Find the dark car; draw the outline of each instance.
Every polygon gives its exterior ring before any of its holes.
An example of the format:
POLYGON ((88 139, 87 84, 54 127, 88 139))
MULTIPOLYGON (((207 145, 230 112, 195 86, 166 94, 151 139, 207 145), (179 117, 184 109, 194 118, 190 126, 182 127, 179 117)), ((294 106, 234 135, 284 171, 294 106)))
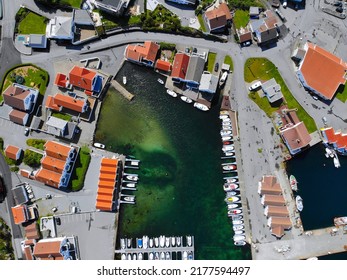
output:
POLYGON ((214 71, 217 72, 219 68, 219 64, 218 62, 215 64, 214 71))
POLYGON ((343 8, 341 7, 337 7, 336 10, 336 12, 342 13, 343 12, 343 8))
POLYGON ((333 6, 342 7, 343 3, 339 1, 337 1, 333 4, 335 5, 333 6))
POLYGON ((55 220, 57 225, 61 225, 61 221, 60 217, 55 217, 55 220))
POLYGON ((5 186, 3 182, 3 180, 0 174, 0 202, 2 202, 4 200, 6 191, 5 186))

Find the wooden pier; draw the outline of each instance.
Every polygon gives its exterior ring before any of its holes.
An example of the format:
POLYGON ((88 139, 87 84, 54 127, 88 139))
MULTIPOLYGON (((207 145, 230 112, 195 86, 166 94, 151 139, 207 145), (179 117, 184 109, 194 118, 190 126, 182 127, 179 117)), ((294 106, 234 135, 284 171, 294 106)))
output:
POLYGON ((119 83, 115 80, 112 80, 111 83, 112 86, 118 91, 127 99, 130 101, 134 98, 134 95, 129 92, 119 83))

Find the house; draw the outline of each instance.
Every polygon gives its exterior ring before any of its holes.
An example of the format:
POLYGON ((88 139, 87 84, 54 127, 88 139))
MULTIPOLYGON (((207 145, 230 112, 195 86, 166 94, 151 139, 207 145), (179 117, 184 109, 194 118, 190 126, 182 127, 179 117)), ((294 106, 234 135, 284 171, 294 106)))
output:
POLYGON ((33 254, 36 260, 71 260, 75 259, 74 257, 75 253, 75 249, 73 245, 66 236, 62 237, 42 239, 37 242, 34 247, 33 254))
POLYGON ((25 204, 21 205, 18 205, 14 207, 11 207, 12 215, 13 215, 14 223, 18 225, 28 222, 28 221, 36 219, 38 216, 37 210, 35 206, 28 206, 25 204))
POLYGON ((39 34, 30 34, 30 35, 26 37, 25 45, 26 45, 32 48, 45 49, 47 46, 47 38, 45 35, 39 34))
POLYGON ((236 29, 236 32, 239 39, 239 42, 241 45, 252 41, 252 32, 249 27, 242 28, 242 26, 240 29, 236 29))
POLYGON ((77 158, 78 150, 73 147, 62 144, 55 141, 47 141, 44 146, 45 150, 44 152, 44 156, 41 160, 41 168, 37 171, 35 175, 35 179, 40 182, 55 188, 67 188, 73 169, 76 158, 77 158))
POLYGON ((205 65, 205 61, 202 57, 194 55, 190 57, 188 66, 186 74, 184 80, 186 82, 186 86, 189 88, 198 88, 205 65))
POLYGON ((55 16, 54 18, 50 20, 46 27, 46 37, 51 39, 72 40, 74 37, 74 25, 73 18, 71 17, 55 16))
POLYGON ((8 145, 5 150, 4 152, 5 152, 6 157, 16 161, 19 160, 20 157, 22 153, 22 149, 13 145, 8 145))
POLYGON ((266 206, 267 205, 280 206, 284 206, 286 202, 285 201, 284 197, 281 195, 274 195, 266 194, 262 196, 261 201, 262 205, 266 206))
POLYGON ((229 9, 227 4, 225 3, 220 3, 217 8, 215 5, 214 8, 205 12, 204 14, 204 18, 211 33, 216 32, 222 32, 224 31, 226 26, 231 23, 232 17, 229 9))
POLYGON ((167 0, 167 1, 179 4, 186 5, 195 6, 196 4, 196 0, 167 0))
POLYGON ((38 90, 14 83, 8 87, 7 88, 3 93, 4 103, 7 105, 19 110, 29 112, 33 109, 38 97, 38 90))
POLYGON ((284 235, 284 230, 288 230, 291 229, 292 225, 292 224, 289 217, 279 217, 273 216, 269 218, 268 221, 267 225, 270 227, 271 231, 271 232, 275 237, 280 238, 284 235))
POLYGON ((308 146, 312 138, 311 137, 307 130, 306 126, 303 122, 299 122, 299 123, 287 125, 287 126, 280 129, 280 134, 283 140, 288 148, 291 155, 294 155, 298 153, 303 150, 306 146, 308 146))
POLYGON ((125 50, 125 58, 130 61, 133 62, 147 66, 151 67, 155 67, 154 66, 158 51, 160 47, 157 43, 149 41, 145 41, 143 45, 128 45, 125 50))
POLYGON ((251 19, 259 19, 260 11, 259 7, 257 7, 251 6, 249 9, 249 15, 251 19))
POLYGON ((277 181, 277 180, 276 176, 270 175, 266 175, 268 176, 263 176, 262 179, 258 184, 258 193, 261 195, 269 194, 270 195, 280 195, 282 194, 282 190, 280 185, 277 181))
POLYGON ((74 123, 66 121, 56 117, 50 116, 46 123, 47 127, 47 132, 58 137, 60 137, 68 139, 72 139, 74 136, 77 129, 77 125, 74 123))
POLYGON ((326 128, 322 128, 321 131, 324 143, 327 144, 331 145, 337 152, 343 155, 347 155, 347 134, 342 132, 341 130, 335 131, 332 127, 328 127, 326 128))
POLYGON ((103 78, 95 72, 83 67, 76 66, 75 65, 69 73, 69 81, 72 86, 83 89, 88 96, 92 95, 96 93, 100 93, 100 92, 102 88, 102 84, 103 78))
POLYGON ((249 26, 258 44, 261 45, 268 44, 277 41, 278 37, 277 24, 278 24, 277 19, 273 12, 269 10, 268 9, 265 13, 265 18, 263 19, 259 19, 255 21, 250 21, 249 26))
POLYGON ((37 226, 36 222, 32 222, 24 227, 25 232, 25 236, 27 239, 28 240, 36 240, 40 238, 40 237, 37 226))
POLYGON ((199 91, 208 93, 213 94, 216 92, 218 85, 218 80, 219 80, 218 76, 212 75, 212 74, 208 72, 204 72, 201 76, 200 84, 199 87, 199 91))
POLYGON ((68 77, 64 74, 60 73, 57 73, 54 83, 54 85, 55 85, 62 88, 71 89, 72 86, 71 85, 69 82, 69 81, 68 77))
POLYGON ((289 216, 289 212, 287 208, 288 207, 282 206, 275 206, 269 205, 271 206, 266 206, 264 212, 265 216, 269 217, 273 216, 282 217, 287 217, 289 216))
POLYGON ((280 85, 278 84, 274 78, 273 78, 269 80, 263 83, 262 83, 261 87, 264 93, 268 100, 271 104, 282 100, 283 98, 283 94, 282 94, 280 85))
POLYGON ((12 188, 12 190, 11 190, 16 203, 18 205, 26 204, 29 200, 28 194, 25 188, 26 184, 27 183, 22 183, 12 188))
POLYGON ((121 16, 127 8, 130 2, 130 0, 95 0, 94 3, 96 7, 97 8, 103 11, 111 14, 117 16, 121 16))
POLYGON ((74 98, 70 96, 58 93, 54 96, 48 96, 46 102, 46 108, 48 108, 57 111, 61 111, 62 109, 63 108, 68 109, 74 111, 78 113, 83 113, 87 112, 89 108, 89 104, 87 99, 85 98, 74 98))
POLYGON ((172 68, 172 66, 170 62, 169 61, 165 61, 160 59, 158 59, 155 64, 154 68, 157 70, 165 72, 170 72, 172 68))
POLYGON ((332 100, 339 86, 346 83, 347 75, 347 63, 340 58, 320 47, 308 41, 304 46, 305 54, 299 65, 297 72, 298 77, 303 86, 308 90, 316 94, 326 100, 332 100))
POLYGON ((172 69, 171 76, 173 81, 176 82, 180 82, 184 80, 186 76, 189 62, 190 58, 190 56, 185 53, 177 53, 175 56, 172 69))
POLYGON ((88 10, 78 9, 74 9, 73 14, 73 21, 75 25, 92 26, 94 26, 94 23, 88 10))
POLYGON ((27 123, 29 119, 29 114, 25 112, 14 109, 12 109, 9 114, 9 120, 13 122, 21 125, 26 126, 27 123))

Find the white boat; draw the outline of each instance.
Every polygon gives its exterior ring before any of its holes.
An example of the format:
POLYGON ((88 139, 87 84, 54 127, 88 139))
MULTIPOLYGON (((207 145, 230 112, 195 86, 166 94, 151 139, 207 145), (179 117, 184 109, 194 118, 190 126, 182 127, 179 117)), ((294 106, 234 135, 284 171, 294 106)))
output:
POLYGON ((227 184, 229 183, 223 185, 223 187, 224 191, 226 192, 235 191, 233 190, 238 190, 239 188, 239 186, 238 185, 233 183, 231 183, 227 184))
POLYGON ((181 100, 189 104, 193 102, 193 100, 187 97, 182 95, 180 98, 181 98, 181 100))
POLYGON ((222 120, 224 120, 229 119, 230 121, 230 117, 228 115, 222 114, 218 117, 222 120))
POLYGON ((165 254, 166 253, 162 252, 160 254, 160 260, 165 260, 165 254))
POLYGON ((154 258, 155 260, 159 260, 160 258, 159 252, 155 252, 154 254, 154 258))
POLYGON ((143 236, 143 249, 147 249, 148 247, 148 243, 149 239, 148 236, 143 236))
POLYGON ((231 196, 233 197, 227 197, 225 200, 225 202, 229 203, 233 203, 239 201, 240 199, 240 198, 236 196, 231 196))
POLYGON ((135 197, 133 196, 122 196, 123 200, 126 201, 131 202, 135 202, 135 197))
POLYGON ((234 203, 232 204, 228 204, 227 206, 228 210, 238 208, 241 206, 239 205, 234 203))
POLYGON ((133 259, 132 257, 133 260, 137 260, 137 254, 135 252, 133 255, 133 259))
POLYGON ((243 215, 232 215, 230 216, 229 216, 232 220, 233 221, 239 220, 243 220, 243 215))
POLYGON ((157 81, 161 84, 163 85, 164 83, 165 82, 161 79, 159 77, 157 81))
POLYGON ((127 260, 127 257, 125 253, 121 254, 121 260, 127 260))
POLYGON ((233 196, 238 195, 238 192, 234 191, 231 191, 227 192, 227 197, 229 197, 233 196))
POLYGON ((231 121, 227 119, 223 119, 222 121, 222 125, 231 125, 231 121))
POLYGON ((225 152, 231 152, 235 150, 234 146, 232 145, 223 145, 222 151, 225 152))
POLYGON ((206 105, 199 103, 195 102, 194 105, 194 107, 200 110, 204 111, 208 111, 209 109, 206 105))
POLYGON ((333 152, 330 148, 326 147, 325 149, 326 153, 326 157, 330 157, 328 156, 333 157, 334 157, 334 153, 333 152))
POLYGON ((159 241, 160 247, 164 247, 165 243, 165 236, 161 235, 159 238, 159 241))
POLYGON ((138 260, 143 260, 143 253, 138 253, 138 260))
POLYGON ((170 247, 170 237, 166 237, 165 240, 165 245, 166 247, 170 247))
POLYGON ((126 76, 123 76, 123 84, 126 85, 127 84, 127 80, 126 76))
POLYGON ((220 134, 222 135, 220 136, 229 136, 233 133, 232 132, 231 130, 221 130, 220 134))
POLYGON ((243 235, 234 235, 233 240, 236 241, 243 241, 247 238, 243 235))
POLYGON ((233 225, 243 225, 243 221, 241 220, 236 220, 232 221, 233 225))
POLYGON ((226 157, 227 156, 234 156, 235 155, 234 152, 227 151, 223 151, 226 157))
POLYGON ((121 249, 125 249, 126 245, 125 243, 125 239, 121 238, 123 239, 120 239, 121 249))
POLYGON ((334 166, 337 168, 341 167, 339 160, 337 156, 337 155, 333 158, 334 166))
POLYGON ((130 248, 132 247, 132 238, 128 238, 130 239, 127 239, 127 247, 130 248))
POLYGON ((153 260, 154 258, 154 254, 155 253, 151 252, 149 254, 149 260, 153 260))
POLYGON ((136 183, 124 183, 124 186, 130 188, 135 188, 136 187, 136 183))
POLYGON ((126 175, 126 177, 124 177, 128 180, 133 181, 138 181, 138 176, 130 175, 126 175))
POLYGON ((231 165, 227 165, 223 166, 223 170, 227 171, 232 170, 236 170, 237 168, 238 167, 234 164, 229 164, 231 165))
POLYGON ((244 228, 244 226, 242 225, 234 225, 233 228, 234 231, 241 230, 245 229, 244 228))
POLYGON ((237 230, 233 232, 235 233, 233 234, 238 235, 243 235, 245 232, 242 230, 237 230))
POLYGON ((149 247, 152 248, 154 244, 153 238, 150 238, 149 241, 149 247))
POLYGON ((222 141, 225 141, 232 140, 232 137, 230 136, 223 136, 222 139, 222 141))
POLYGON ((231 179, 226 179, 226 183, 230 183, 228 184, 233 183, 237 183, 238 182, 237 178, 229 178, 231 179))
POLYGON ((167 94, 168 94, 173 97, 177 97, 177 93, 171 90, 167 89, 167 94))
POLYGON ((128 254, 127 258, 128 260, 132 260, 132 258, 131 254, 128 254))
POLYGON ((181 237, 176 237, 176 243, 179 248, 181 245, 181 237))
POLYGON ((155 247, 159 247, 159 238, 157 237, 154 238, 155 247))
POLYGON ((176 245, 176 241, 175 237, 171 237, 171 246, 175 247, 174 246, 176 245))
POLYGON ((245 246, 246 244, 246 242, 244 241, 234 241, 234 245, 237 246, 245 246))
POLYGON ((225 130, 232 130, 232 126, 230 125, 222 125, 222 129, 225 130))
POLYGON ((165 253, 165 258, 166 260, 170 260, 171 258, 170 253, 168 252, 165 253))
POLYGON ((228 115, 229 113, 230 112, 226 110, 222 110, 221 112, 220 110, 220 115, 228 115))
POLYGON ((192 246, 192 238, 189 234, 186 238, 187 240, 187 246, 192 246))
POLYGON ((184 251, 182 255, 182 260, 187 260, 188 259, 188 255, 187 251, 184 251))
POLYGON ((303 209, 303 200, 298 194, 295 199, 296 201, 297 210, 301 212, 303 209))
POLYGON ((228 215, 233 215, 242 214, 242 210, 240 209, 233 209, 235 210, 230 210, 228 211, 228 215))

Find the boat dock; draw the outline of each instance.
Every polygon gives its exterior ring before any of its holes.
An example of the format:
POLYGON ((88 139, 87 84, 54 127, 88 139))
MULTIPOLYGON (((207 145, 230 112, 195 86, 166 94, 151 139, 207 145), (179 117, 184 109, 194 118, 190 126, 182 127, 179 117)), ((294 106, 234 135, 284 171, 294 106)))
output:
POLYGON ((134 95, 127 91, 120 83, 115 80, 112 80, 111 83, 112 86, 118 91, 127 99, 130 101, 134 98, 134 95))

